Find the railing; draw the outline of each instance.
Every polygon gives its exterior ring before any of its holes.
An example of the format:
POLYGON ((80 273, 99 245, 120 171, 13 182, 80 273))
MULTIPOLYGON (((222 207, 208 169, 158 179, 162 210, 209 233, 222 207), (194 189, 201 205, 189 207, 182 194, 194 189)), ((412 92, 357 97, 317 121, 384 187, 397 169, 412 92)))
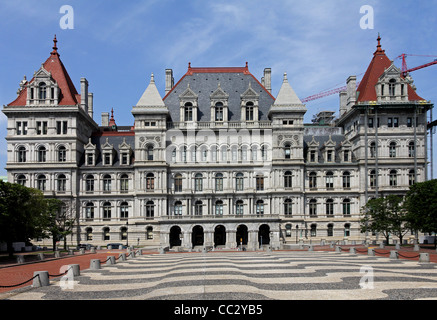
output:
POLYGON ((216 122, 212 121, 212 122, 169 122, 167 124, 167 129, 194 129, 217 128, 272 128, 272 124, 271 121, 267 121, 238 121, 216 122))
POLYGON ((279 219, 279 214, 230 214, 220 215, 210 214, 205 215, 177 215, 161 216, 156 218, 159 220, 191 220, 212 219, 210 220, 217 219, 279 219))

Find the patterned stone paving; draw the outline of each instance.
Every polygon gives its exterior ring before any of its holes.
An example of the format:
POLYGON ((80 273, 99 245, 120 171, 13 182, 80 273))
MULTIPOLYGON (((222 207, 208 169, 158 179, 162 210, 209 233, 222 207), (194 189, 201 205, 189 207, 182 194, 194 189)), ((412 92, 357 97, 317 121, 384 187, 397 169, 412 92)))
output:
POLYGON ((81 270, 81 276, 75 277, 69 288, 64 281, 52 281, 51 286, 15 291, 7 297, 11 300, 88 300, 99 299, 122 300, 218 300, 222 299, 257 300, 357 300, 377 299, 388 300, 437 299, 437 268, 435 263, 420 263, 416 261, 391 259, 384 257, 322 251, 275 251, 271 252, 226 252, 149 254, 118 262, 114 265, 104 265, 98 270, 81 270))

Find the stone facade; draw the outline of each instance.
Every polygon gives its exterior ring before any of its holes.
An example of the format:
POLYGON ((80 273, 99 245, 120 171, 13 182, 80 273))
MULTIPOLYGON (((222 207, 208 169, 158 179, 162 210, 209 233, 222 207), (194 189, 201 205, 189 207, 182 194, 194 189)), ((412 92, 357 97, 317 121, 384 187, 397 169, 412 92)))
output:
POLYGON ((378 236, 360 233, 361 208, 369 198, 391 194, 404 194, 412 183, 426 180, 426 112, 432 105, 416 94, 410 77, 405 77, 386 57, 378 42, 377 50, 358 89, 355 76, 347 79, 347 90, 340 93, 340 116, 331 122, 304 124, 304 116, 307 110, 290 85, 285 73, 278 95, 274 97, 271 92, 271 69, 266 67, 262 80, 258 81, 249 71, 249 66, 232 68, 194 68, 189 65, 187 72, 175 85, 171 69, 166 69, 165 96, 160 96, 152 74, 149 84, 132 111, 135 123, 131 126, 117 126, 113 113, 103 113, 101 126, 93 120, 93 95, 88 90, 88 81, 82 77, 80 95, 75 89, 59 57, 56 43, 50 56, 29 82, 25 78, 20 84, 17 99, 2 109, 8 118, 8 157, 7 164, 8 180, 41 189, 47 197, 57 197, 65 202, 65 212, 76 218, 77 228, 68 241, 75 245, 81 243, 100 245, 115 243, 192 248, 196 246, 211 246, 233 248, 242 245, 252 250, 266 244, 276 248, 289 244, 325 241, 360 241, 378 236), (374 90, 369 94, 369 83, 374 90))

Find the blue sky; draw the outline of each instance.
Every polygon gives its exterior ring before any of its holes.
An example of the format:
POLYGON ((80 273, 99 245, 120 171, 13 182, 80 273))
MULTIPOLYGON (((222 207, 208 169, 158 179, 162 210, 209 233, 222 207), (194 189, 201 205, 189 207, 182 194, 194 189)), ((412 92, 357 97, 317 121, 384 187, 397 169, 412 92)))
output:
MULTIPOLYGON (((244 66, 247 60, 251 74, 260 79, 266 66, 272 68, 272 94, 276 96, 282 82, 282 73, 287 72, 289 81, 299 97, 304 98, 322 91, 345 85, 348 76, 356 75, 359 81, 365 71, 375 50, 378 31, 382 38, 382 46, 389 58, 393 60, 402 53, 422 55, 432 55, 436 57, 409 56, 406 61, 409 67, 421 65, 437 58, 437 1, 352 1, 348 0, 322 1, 274 1, 244 0, 240 1, 174 0, 130 1, 40 0, 2 0, 0 4, 0 71, 0 105, 6 105, 15 99, 20 80, 25 76, 29 79, 48 57, 53 45, 53 35, 57 34, 59 54, 79 92, 81 76, 87 78, 94 96, 94 119, 100 124, 100 114, 114 109, 117 125, 130 125, 134 122, 131 112, 150 80, 150 74, 154 73, 157 86, 163 97, 165 68, 173 69, 175 81, 179 80, 187 70, 188 62, 194 67, 217 66, 244 66), (61 29, 60 22, 64 14, 59 11, 63 5, 70 5, 74 11, 74 29, 61 29), (373 29, 361 29, 360 20, 365 15, 359 11, 362 5, 372 6, 374 15, 373 29)), ((437 64, 411 73, 419 95, 433 102, 437 101, 436 79, 437 64)), ((314 114, 322 110, 338 111, 339 99, 337 94, 307 103, 306 122, 310 122, 314 114)), ((6 117, 0 112, 0 175, 5 175, 6 155, 6 117)), ((402 62, 398 59, 394 63, 400 67, 402 62)), ((437 177, 437 167, 433 175, 437 177)))

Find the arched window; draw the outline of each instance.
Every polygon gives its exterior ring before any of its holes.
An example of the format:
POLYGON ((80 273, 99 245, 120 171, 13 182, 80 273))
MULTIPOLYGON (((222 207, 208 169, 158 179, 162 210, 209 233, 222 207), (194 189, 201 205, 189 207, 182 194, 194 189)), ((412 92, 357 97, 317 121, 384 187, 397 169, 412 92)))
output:
POLYGON ((201 173, 197 173, 195 176, 194 183, 195 181, 195 191, 197 191, 198 192, 203 191, 203 175, 201 173))
POLYGON ((290 199, 286 199, 284 202, 284 214, 287 215, 292 215, 292 200, 290 199))
POLYGON ((334 186, 334 176, 333 172, 329 171, 326 174, 326 188, 328 188, 332 189, 334 186))
POLYGON ((203 205, 202 201, 199 200, 195 202, 195 215, 198 216, 202 216, 203 212, 203 205))
POLYGON ((395 187, 393 186, 397 186, 397 171, 395 170, 390 170, 389 177, 389 185, 395 187))
POLYGON ((346 172, 343 172, 343 188, 350 188, 351 186, 350 173, 348 171, 344 171, 346 172))
POLYGON ((243 173, 240 172, 236 174, 236 191, 243 191, 244 187, 244 177, 243 173))
POLYGON ((66 162, 66 150, 65 146, 60 146, 58 149, 58 161, 61 162, 66 162))
POLYGON ((187 162, 187 147, 185 146, 183 146, 181 150, 181 161, 185 163, 187 162))
POLYGON ((47 96, 47 88, 46 83, 42 82, 39 85, 39 99, 41 100, 45 100, 47 96))
POLYGON ((186 102, 184 108, 184 120, 187 121, 193 121, 193 106, 191 102, 186 102))
POLYGON ((224 114, 223 103, 219 102, 217 102, 215 106, 215 121, 224 121, 224 114))
POLYGON ((154 202, 152 201, 147 201, 146 206, 146 217, 149 218, 153 218, 154 216, 154 202))
POLYGON ((317 233, 317 225, 315 224, 311 224, 310 229, 311 227, 310 232, 310 236, 312 237, 316 237, 317 233))
POLYGON ((389 82, 389 95, 393 97, 394 95, 395 97, 395 88, 396 80, 394 79, 390 79, 389 82))
POLYGON ((223 191, 223 174, 221 173, 217 173, 215 176, 215 190, 218 191, 223 191))
POLYGON ((263 215, 264 213, 264 204, 263 200, 258 200, 256 203, 256 214, 259 215, 263 215))
POLYGON ((292 172, 290 171, 286 171, 284 174, 284 187, 287 188, 291 188, 292 186, 292 172))
POLYGON ((409 157, 414 157, 415 155, 415 143, 416 142, 412 141, 410 143, 409 141, 408 149, 408 153, 409 157))
POLYGON ((377 180, 376 176, 376 172, 375 170, 371 170, 370 173, 369 177, 370 181, 370 187, 376 187, 377 180))
POLYGON ((344 199, 343 202, 343 215, 348 216, 351 214, 351 204, 349 199, 344 199))
POLYGON ((127 240, 128 235, 128 231, 127 227, 121 227, 120 230, 120 240, 127 240))
POLYGON ((253 102, 250 102, 250 101, 246 103, 246 120, 249 121, 253 121, 254 119, 254 106, 253 102))
POLYGON ((90 220, 94 219, 94 204, 93 202, 89 202, 86 204, 85 211, 85 219, 90 220))
POLYGON ((147 227, 146 232, 146 238, 149 240, 153 239, 153 227, 147 227))
POLYGON ((328 224, 327 229, 327 236, 329 237, 333 236, 333 224, 328 224))
POLYGON ((326 215, 329 216, 333 216, 334 214, 334 200, 332 199, 327 199, 326 202, 326 215))
POLYGON ((146 149, 146 159, 149 161, 153 161, 154 159, 154 149, 153 145, 148 145, 146 149))
POLYGON ((154 174, 152 173, 147 173, 146 178, 146 189, 147 191, 151 191, 154 190, 154 174))
POLYGON ((217 215, 221 215, 219 216, 223 215, 223 201, 221 200, 217 200, 215 204, 215 214, 217 215))
POLYGON ((259 191, 263 191, 264 189, 264 176, 260 175, 257 175, 256 178, 256 190, 259 191))
POLYGON ((26 178, 24 175, 19 175, 17 178, 17 184, 19 184, 23 186, 27 185, 26 184, 27 179, 26 178))
POLYGON ((24 163, 25 161, 26 163, 26 148, 24 146, 20 146, 18 149, 18 162, 24 163))
POLYGON ((285 159, 290 159, 291 157, 291 149, 290 144, 286 144, 284 147, 284 155, 285 159))
POLYGON ((40 146, 38 149, 38 162, 46 162, 46 148, 44 146, 40 146))
POLYGON ((409 170, 408 178, 409 180, 409 184, 410 186, 414 184, 415 182, 415 171, 416 170, 413 169, 409 170))
POLYGON ((120 178, 120 189, 122 193, 124 193, 128 192, 129 188, 129 179, 127 174, 123 174, 120 178))
POLYGON ((371 142, 370 147, 370 156, 371 158, 375 158, 376 156, 376 144, 375 142, 371 142))
POLYGON ((179 216, 183 215, 182 214, 182 202, 180 201, 176 201, 174 207, 174 215, 179 216))
POLYGON ((123 219, 127 219, 129 215, 129 206, 127 202, 122 202, 120 205, 120 218, 123 219))
POLYGON ((46 184, 47 180, 45 175, 39 175, 37 179, 37 188, 42 191, 45 191, 46 189, 46 184))
POLYGON ((180 174, 176 174, 174 180, 174 191, 177 192, 182 192, 182 175, 180 174))
POLYGON ((236 212, 235 210, 236 215, 243 215, 244 211, 244 204, 242 200, 237 200, 236 203, 236 212))
POLYGON ((349 237, 350 235, 350 224, 345 224, 344 227, 344 235, 345 237, 349 237))
POLYGON ((103 219, 111 219, 111 203, 109 202, 105 202, 103 205, 103 219))
POLYGON ((103 230, 103 240, 106 241, 110 240, 110 229, 107 227, 106 226, 103 230))
POLYGON ((66 182, 67 180, 65 175, 64 174, 60 174, 57 179, 57 191, 60 192, 65 192, 66 190, 66 182))
POLYGON ((317 216, 317 200, 315 199, 311 199, 309 202, 309 215, 312 216, 317 216))
POLYGON ((88 241, 92 241, 93 239, 93 229, 91 228, 87 228, 86 231, 86 240, 88 241))
POLYGON ((94 190, 94 176, 92 175, 87 175, 86 178, 86 191, 89 192, 93 192, 94 190))
POLYGON ((103 191, 106 192, 110 192, 111 190, 111 184, 112 180, 110 175, 108 174, 103 177, 103 191))
POLYGON ((309 188, 312 189, 317 188, 317 173, 315 172, 310 172, 309 177, 309 188))
POLYGON ((395 142, 391 142, 389 146, 389 157, 391 158, 395 158, 396 156, 396 144, 395 142))

